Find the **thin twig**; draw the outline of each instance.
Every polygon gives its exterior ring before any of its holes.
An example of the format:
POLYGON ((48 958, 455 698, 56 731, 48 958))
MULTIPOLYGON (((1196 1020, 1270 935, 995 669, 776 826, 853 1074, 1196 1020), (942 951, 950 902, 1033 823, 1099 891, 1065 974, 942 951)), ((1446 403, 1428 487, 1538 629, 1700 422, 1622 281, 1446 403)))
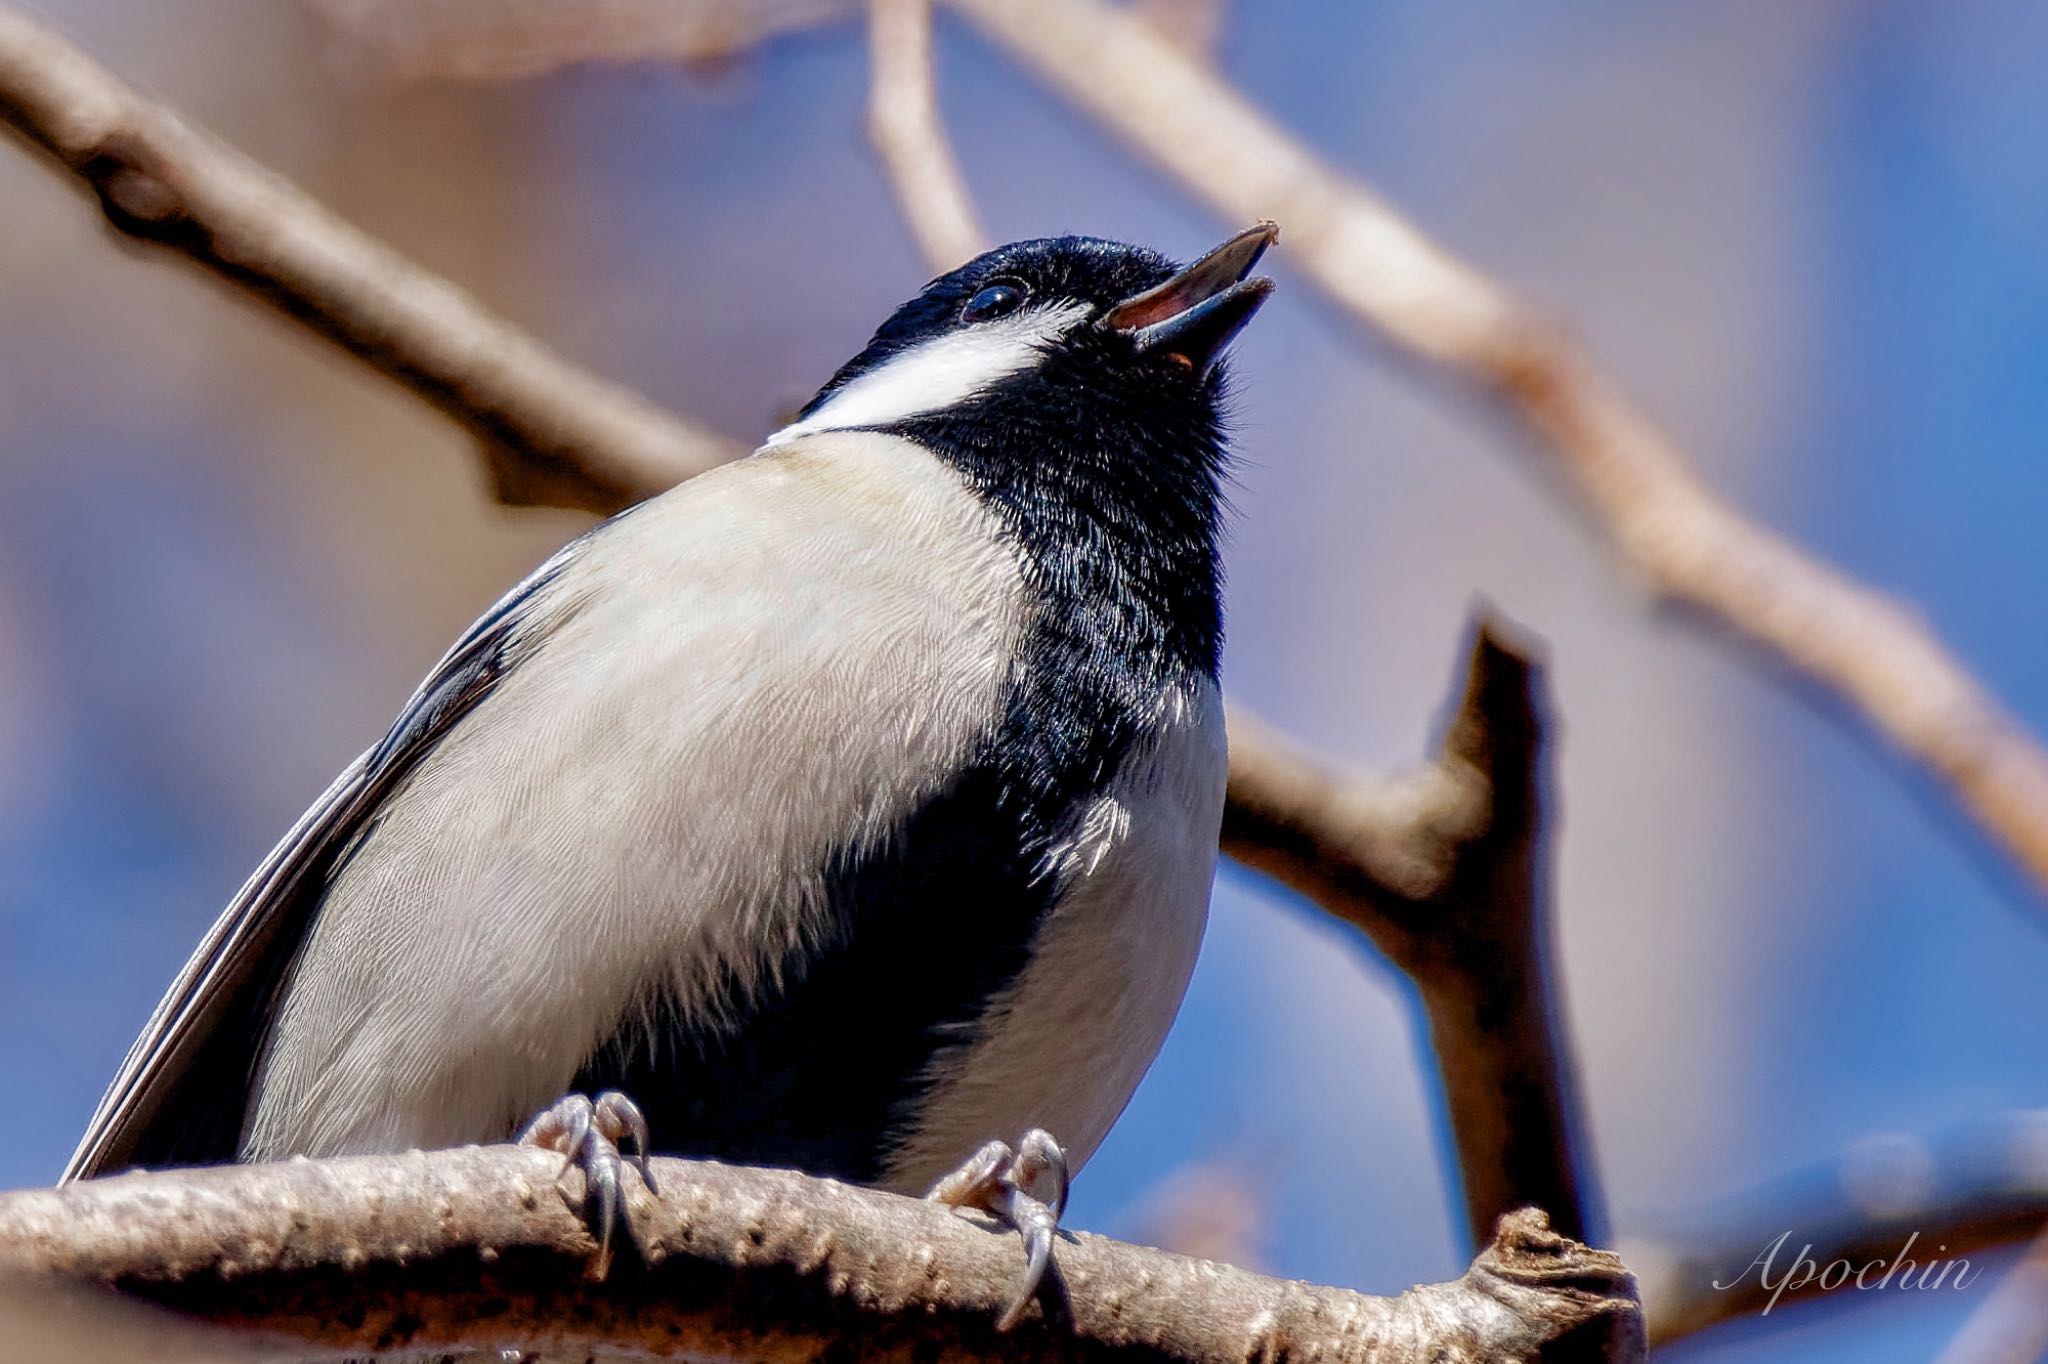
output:
POLYGON ((1907 609, 1819 562, 1745 517, 1697 480, 1669 439, 1554 324, 1430 240, 1371 192, 1324 164, 1219 77, 1127 11, 1096 0, 949 0, 952 5, 1084 111, 1113 130, 1233 223, 1271 217, 1286 226, 1287 259, 1339 304, 1402 350, 1480 383, 1501 396, 1554 456, 1554 466, 1624 559, 1659 594, 1726 628, 1852 708, 1876 733, 1943 783, 1980 830, 2030 873, 2037 886, 2048 887, 2048 755, 1907 609))
POLYGON ((649 62, 716 68, 781 35, 857 14, 859 0, 307 0, 349 43, 379 77, 401 80, 443 79, 489 81, 528 78, 578 64, 649 62))
POLYGON ((1449 1111, 1469 1229, 1479 1245, 1502 1212, 1533 1203, 1570 1235, 1599 1240, 1606 1224, 1569 1047, 1563 1039, 1550 921, 1544 810, 1543 692, 1541 667, 1495 620, 1480 619, 1463 685, 1434 764, 1398 785, 1369 784, 1329 773, 1239 716, 1232 721, 1233 763, 1223 833, 1223 850, 1359 927, 1418 986, 1449 1111))
POLYGON ((986 238, 943 128, 937 102, 931 43, 931 16, 928 0, 871 0, 869 26, 871 69, 868 134, 895 188, 897 201, 926 261, 935 271, 952 269, 985 249, 986 238))
POLYGON ((658 1199, 635 1178, 627 1190, 631 1242, 602 1280, 592 1277, 597 1248, 582 1213, 580 1180, 558 1190, 559 1156, 505 1145, 440 1152, 139 1174, 0 1196, 0 1273, 116 1287, 207 1320, 334 1352, 439 1349, 633 1350, 664 1356, 792 1361, 843 1357, 855 1341, 861 1358, 1229 1360, 1315 1358, 1478 1364, 1481 1360, 1642 1360, 1642 1323, 1632 1281, 1616 1257, 1557 1237, 1534 1211, 1510 1217, 1464 1278, 1386 1299, 1300 1284, 1082 1234, 1061 1240, 1052 1285, 1010 1334, 994 1325, 1022 1267, 1017 1237, 938 1205, 780 1171, 657 1158, 658 1199))
POLYGON ((1831 1293, 1845 1297, 1859 1291, 1856 1280, 1825 1272, 1840 1261, 1865 1272, 1860 1292, 1910 1288, 1945 1265, 1958 1266, 1967 1257, 2033 1237, 2048 1220, 2048 1113, 2009 1113, 1929 1137, 1898 1135, 1869 1138, 1828 1164, 1728 1197, 1655 1238, 1625 1246, 1641 1277, 1652 1343, 1661 1346, 1721 1324, 1831 1293))
POLYGON ((342 221, 288 182, 141 95, 52 31, 9 6, 0 6, 0 121, 54 157, 96 191, 109 223, 134 239, 163 245, 282 311, 442 410, 483 440, 500 500, 609 510, 743 453, 736 445, 668 414, 561 358, 457 289, 342 221))

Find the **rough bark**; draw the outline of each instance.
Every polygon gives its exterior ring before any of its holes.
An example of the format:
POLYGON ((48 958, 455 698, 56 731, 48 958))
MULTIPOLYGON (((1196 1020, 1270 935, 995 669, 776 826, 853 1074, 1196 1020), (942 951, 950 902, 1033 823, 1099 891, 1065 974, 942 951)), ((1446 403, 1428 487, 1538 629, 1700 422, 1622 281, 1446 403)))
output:
POLYGON ((1023 1264, 1016 1235, 921 1202, 786 1172, 657 1158, 658 1198, 628 1179, 632 1253, 621 1247, 606 1278, 592 1278, 596 1247, 582 1214, 580 1175, 557 1187, 560 1158, 530 1149, 492 1148, 137 1174, 0 1197, 0 1275, 108 1287, 271 1340, 331 1350, 422 1348, 635 1349, 654 1354, 777 1361, 927 1358, 1194 1361, 1306 1359, 1377 1361, 1641 1360, 1643 1327, 1632 1280, 1616 1257, 1557 1237, 1534 1210, 1511 1216, 1465 1276, 1386 1299, 1288 1281, 1081 1234, 1062 1239, 1048 1290, 1011 1333, 993 1326, 1023 1264))

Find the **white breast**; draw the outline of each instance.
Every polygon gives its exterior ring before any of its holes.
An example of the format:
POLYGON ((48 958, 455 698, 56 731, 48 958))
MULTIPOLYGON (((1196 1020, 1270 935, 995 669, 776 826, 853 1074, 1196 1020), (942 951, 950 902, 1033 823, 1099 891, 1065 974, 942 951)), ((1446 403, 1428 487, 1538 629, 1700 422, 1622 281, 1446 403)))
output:
MULTIPOLYGON (((1184 996, 1203 935, 1217 852, 1227 764, 1222 707, 1214 684, 1204 682, 1196 693, 1169 697, 1148 740, 1130 754, 1111 791, 1091 810, 1082 834, 1058 855, 1071 887, 1047 918, 1024 973, 998 998, 974 1045, 942 1060, 916 1129, 894 1153, 886 1187, 919 1194, 992 1137, 1013 1141, 1027 1127, 1044 1127, 1064 1145, 1075 1169, 1093 1154, 1154 1060, 1184 996)), ((944 943, 934 944, 932 970, 944 970, 944 943)))

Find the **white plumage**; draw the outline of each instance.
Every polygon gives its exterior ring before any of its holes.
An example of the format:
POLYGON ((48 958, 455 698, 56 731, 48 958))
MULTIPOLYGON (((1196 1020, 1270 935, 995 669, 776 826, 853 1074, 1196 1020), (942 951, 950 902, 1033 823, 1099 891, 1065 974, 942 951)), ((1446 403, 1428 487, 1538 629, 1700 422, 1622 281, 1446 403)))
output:
POLYGON ((900 352, 831 395, 815 412, 768 437, 771 446, 823 431, 880 427, 909 417, 954 406, 987 387, 1038 363, 1046 347, 1084 321, 1088 309, 1077 305, 1047 307, 995 320, 973 330, 939 335, 900 352))
POLYGON ((890 1185, 906 1191, 925 1189, 989 1136, 1039 1127, 1057 1133, 1075 1168, 1091 1156, 1123 1110, 1162 1044, 1188 986, 1206 923, 1227 769, 1221 696, 1206 681, 1194 695, 1171 697, 1085 825, 1080 839, 1059 854, 1072 887, 1050 912, 1022 976, 993 1002, 976 1046, 940 1061, 933 1071, 939 1082, 921 1109, 919 1125, 892 1157, 890 1185))

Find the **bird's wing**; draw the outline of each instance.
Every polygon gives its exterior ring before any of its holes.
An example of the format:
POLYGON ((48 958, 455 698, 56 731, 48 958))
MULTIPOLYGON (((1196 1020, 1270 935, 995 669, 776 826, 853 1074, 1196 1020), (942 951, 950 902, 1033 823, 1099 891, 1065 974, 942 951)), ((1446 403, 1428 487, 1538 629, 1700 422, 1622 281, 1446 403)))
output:
POLYGON ((210 929, 152 1015, 105 1094, 62 1176, 66 1182, 137 1165, 231 1159, 239 1138, 251 1075, 276 993, 310 926, 334 858, 369 827, 384 796, 517 661, 537 616, 553 616, 573 605, 550 599, 546 590, 585 542, 572 543, 506 595, 455 644, 413 696, 383 741, 351 763, 267 857, 210 929))
POLYGON ((945 782, 998 712, 1024 614, 1024 579, 996 520, 958 475, 912 443, 877 433, 830 433, 797 440, 695 479, 602 528, 510 596, 449 654, 386 740, 351 768, 231 904, 137 1042, 66 1174, 73 1178, 135 1165, 489 1141, 556 1096, 629 1010, 669 1001, 692 1017, 723 1018, 783 968, 787 954, 825 931, 822 884, 843 847, 882 839, 945 782))
MULTIPOLYGON (((551 617, 531 652, 412 769, 336 867, 268 1026, 241 1147, 252 1158, 328 1155, 497 1140, 563 1092, 629 1016, 651 1011, 680 1022, 661 1044, 756 1027, 759 1004, 828 940, 843 936, 827 882, 866 847, 895 840, 908 818, 954 781, 1001 715, 1027 611, 1027 584, 998 520, 956 472, 916 444, 877 432, 806 436, 695 479, 605 530, 548 594, 574 606, 551 617)), ((687 1129, 664 1124, 665 1145, 687 1129)))

